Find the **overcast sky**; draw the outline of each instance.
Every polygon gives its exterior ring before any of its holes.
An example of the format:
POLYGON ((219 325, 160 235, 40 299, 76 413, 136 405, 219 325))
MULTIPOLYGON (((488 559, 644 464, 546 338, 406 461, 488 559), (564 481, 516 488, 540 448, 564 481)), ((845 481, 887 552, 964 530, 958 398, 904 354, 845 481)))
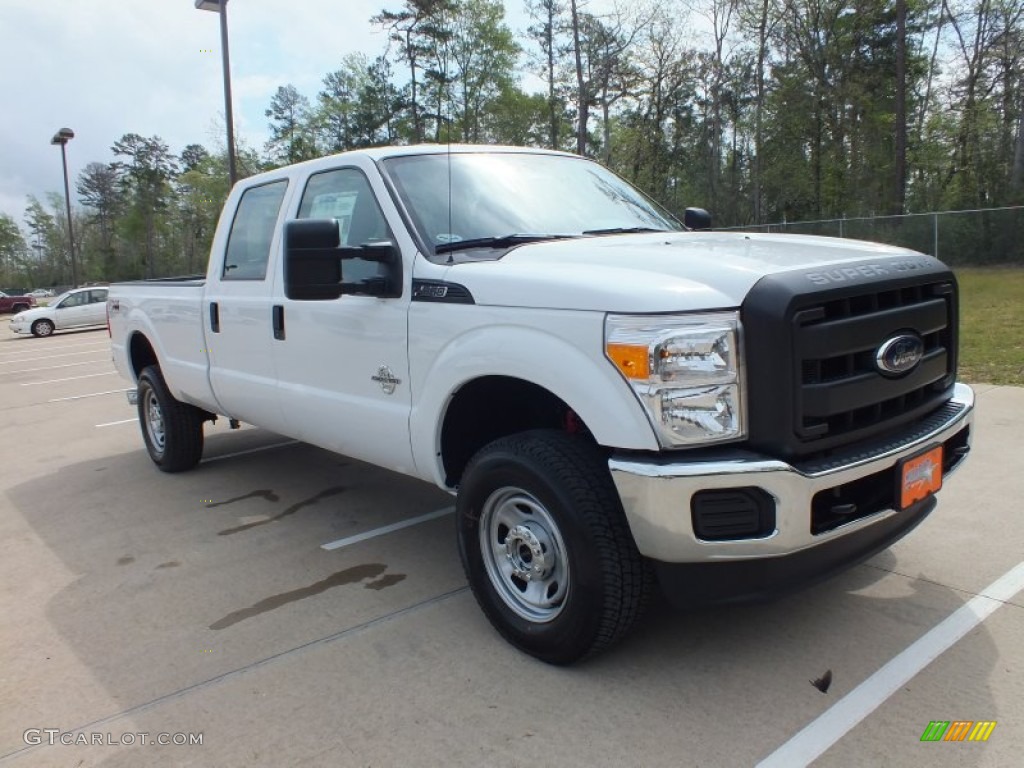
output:
MULTIPOLYGON (((191 142, 212 147, 222 139, 223 101, 218 14, 194 9, 194 0, 0 0, 0 89, 5 107, 0 126, 0 211, 21 220, 28 196, 63 190, 59 149, 48 141, 60 127, 69 127, 77 134, 67 147, 73 199, 75 178, 88 162, 113 160, 109 146, 127 132, 161 137, 175 154, 191 142)), ((259 150, 268 136, 264 111, 277 87, 291 82, 307 97, 314 98, 324 74, 337 68, 344 55, 358 50, 374 56, 382 52, 387 40, 368 20, 383 8, 398 9, 402 0, 230 0, 228 18, 236 133, 259 150)), ((528 22, 522 0, 506 0, 507 21, 521 41, 528 22)), ((611 8, 614 0, 588 0, 589 10, 598 13, 611 8)))

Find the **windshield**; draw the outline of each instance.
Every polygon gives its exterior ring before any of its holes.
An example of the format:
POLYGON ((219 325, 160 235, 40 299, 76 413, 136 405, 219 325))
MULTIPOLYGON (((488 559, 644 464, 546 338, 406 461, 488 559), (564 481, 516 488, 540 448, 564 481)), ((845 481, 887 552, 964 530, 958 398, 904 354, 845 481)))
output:
POLYGON ((600 165, 580 158, 555 155, 489 152, 418 155, 386 159, 383 164, 423 239, 438 251, 452 250, 451 245, 467 241, 481 241, 478 247, 508 247, 516 240, 523 242, 551 237, 596 234, 606 231, 681 230, 680 224, 646 197, 600 165), (495 238, 491 246, 484 241, 495 238))

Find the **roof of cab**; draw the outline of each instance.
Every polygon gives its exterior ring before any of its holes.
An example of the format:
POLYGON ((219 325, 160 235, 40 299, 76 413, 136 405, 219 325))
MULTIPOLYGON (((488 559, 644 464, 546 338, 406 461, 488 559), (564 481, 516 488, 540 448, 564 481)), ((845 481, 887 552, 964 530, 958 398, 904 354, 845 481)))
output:
POLYGON ((374 161, 396 157, 435 154, 509 153, 532 154, 539 154, 579 158, 579 156, 570 153, 539 148, 502 145, 472 144, 415 144, 357 149, 309 160, 267 171, 241 180, 248 186, 272 179, 292 175, 292 171, 310 171, 333 167, 339 158, 366 157, 374 161))

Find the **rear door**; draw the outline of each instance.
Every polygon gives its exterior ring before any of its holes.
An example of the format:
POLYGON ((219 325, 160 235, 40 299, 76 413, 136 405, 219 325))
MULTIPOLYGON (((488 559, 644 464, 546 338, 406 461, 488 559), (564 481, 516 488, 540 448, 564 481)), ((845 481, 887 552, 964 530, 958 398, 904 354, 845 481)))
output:
MULTIPOLYGON (((408 423, 411 403, 407 348, 407 319, 410 297, 408 267, 403 268, 401 298, 382 298, 366 295, 345 295, 330 301, 293 301, 284 296, 282 275, 278 273, 274 301, 283 317, 283 332, 273 346, 279 374, 280 397, 293 435, 300 439, 359 459, 407 473, 413 470, 408 423)), ((338 219, 342 245, 354 246, 385 240, 395 241, 395 232, 405 231, 376 171, 367 161, 365 169, 351 163, 310 175, 301 191, 296 218, 338 219)), ((382 266, 356 259, 343 262, 343 280, 348 283, 374 278, 382 266)))
POLYGON ((270 304, 273 270, 277 267, 280 245, 279 223, 283 215, 289 182, 286 177, 246 188, 241 194, 227 234, 219 232, 211 253, 220 254, 219 273, 211 266, 205 294, 203 312, 210 363, 210 379, 216 398, 229 416, 279 432, 286 430, 278 402, 276 374, 272 346, 273 336, 270 304))
POLYGON ((108 289, 104 288, 100 289, 93 289, 88 292, 88 298, 83 311, 84 324, 91 325, 98 325, 105 324, 106 320, 106 310, 105 305, 108 294, 108 289))

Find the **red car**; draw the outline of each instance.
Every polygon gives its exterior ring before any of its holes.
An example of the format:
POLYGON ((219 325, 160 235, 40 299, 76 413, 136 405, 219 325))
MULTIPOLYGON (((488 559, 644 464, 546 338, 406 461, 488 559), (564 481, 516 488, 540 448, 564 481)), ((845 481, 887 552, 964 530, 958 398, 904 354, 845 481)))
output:
POLYGON ((0 313, 17 313, 36 306, 36 301, 35 297, 26 295, 10 296, 0 290, 0 313))

